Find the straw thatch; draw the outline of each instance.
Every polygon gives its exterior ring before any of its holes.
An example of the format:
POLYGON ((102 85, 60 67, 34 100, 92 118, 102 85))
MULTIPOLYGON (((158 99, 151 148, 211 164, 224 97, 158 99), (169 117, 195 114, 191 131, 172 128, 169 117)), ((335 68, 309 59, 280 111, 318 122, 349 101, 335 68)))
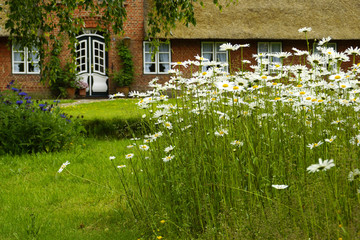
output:
POLYGON ((299 34, 298 29, 304 27, 312 27, 313 30, 308 34, 309 38, 320 38, 330 36, 334 39, 360 39, 360 26, 359 22, 360 10, 360 0, 240 0, 221 11, 213 4, 213 0, 204 0, 205 6, 203 8, 196 2, 195 15, 198 25, 187 27, 179 24, 169 37, 175 39, 304 39, 304 34, 299 34))
POLYGON ((6 7, 4 10, 5 4, 5 0, 0 0, 0 7, 4 8, 0 11, 0 37, 7 36, 9 36, 9 32, 5 30, 5 22, 7 18, 6 15, 6 7))

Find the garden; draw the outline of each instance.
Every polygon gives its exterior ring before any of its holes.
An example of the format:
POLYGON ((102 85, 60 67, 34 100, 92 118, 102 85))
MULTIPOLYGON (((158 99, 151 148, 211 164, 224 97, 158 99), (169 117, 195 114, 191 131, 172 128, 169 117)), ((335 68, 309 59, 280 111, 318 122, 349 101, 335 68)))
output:
MULTIPOLYGON (((199 56, 184 62, 173 63, 170 80, 160 84, 156 78, 150 82, 148 92, 130 92, 130 99, 116 99, 102 102, 63 107, 57 102, 35 102, 12 83, 1 96, 0 120, 0 226, 0 239, 265 239, 360 239, 360 166, 359 83, 360 65, 355 61, 360 49, 351 47, 342 53, 327 47, 329 37, 318 41, 318 53, 293 48, 293 52, 253 55, 259 64, 251 66, 252 71, 245 70, 249 59, 241 59, 240 67, 211 61, 199 56), (352 67, 344 70, 341 66, 345 61, 353 61, 352 67), (299 64, 284 64, 287 58, 295 59, 299 64), (191 77, 185 77, 182 72, 186 68, 191 70, 191 77)), ((232 51, 246 51, 247 45, 222 44, 221 49, 228 52, 230 58, 232 51)), ((303 28, 298 31, 306 34, 311 28, 303 28)))

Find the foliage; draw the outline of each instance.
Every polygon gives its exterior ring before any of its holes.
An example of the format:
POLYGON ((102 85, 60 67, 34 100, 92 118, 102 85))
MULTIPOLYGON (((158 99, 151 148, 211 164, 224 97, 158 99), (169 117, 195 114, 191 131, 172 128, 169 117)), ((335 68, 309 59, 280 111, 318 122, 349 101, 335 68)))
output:
POLYGON ((67 62, 63 66, 59 57, 60 56, 63 44, 61 39, 54 40, 53 48, 50 54, 48 64, 45 65, 42 74, 42 79, 48 83, 52 94, 56 97, 66 97, 67 95, 66 88, 71 87, 78 88, 79 79, 77 75, 76 66, 73 62, 67 62))
POLYGON ((132 59, 132 55, 130 50, 125 44, 123 41, 117 43, 117 46, 118 54, 120 57, 121 62, 122 66, 120 70, 121 71, 115 72, 112 76, 112 78, 116 83, 118 87, 129 86, 130 86, 133 81, 134 75, 134 64, 132 59))
POLYGON ((127 147, 126 166, 117 169, 130 206, 134 216, 146 224, 144 239, 157 237, 161 218, 166 221, 167 230, 162 237, 185 239, 298 239, 302 238, 321 239, 355 239, 359 231, 360 157, 360 139, 359 66, 355 64, 349 69, 336 68, 344 61, 349 61, 348 55, 360 55, 358 48, 344 52, 329 52, 325 42, 320 49, 323 54, 312 54, 305 51, 300 55, 284 52, 272 54, 281 60, 276 66, 261 61, 261 56, 255 56, 260 64, 250 72, 239 71, 232 75, 220 68, 209 68, 206 72, 202 71, 203 61, 187 61, 175 66, 176 70, 170 81, 161 85, 155 79, 148 84, 156 89, 147 93, 136 94, 143 97, 137 104, 140 108, 149 110, 142 124, 150 129, 150 134, 144 131, 144 135, 135 134, 127 147), (162 91, 171 91, 177 103, 154 105, 165 98, 162 91), (187 65, 194 69, 199 68, 199 72, 193 72, 191 80, 183 77, 180 70, 187 65), (288 66, 283 60, 294 55, 292 62, 304 60, 304 54, 307 63, 288 66))
POLYGON ((83 128, 77 120, 67 116, 61 112, 56 100, 54 103, 43 103, 33 102, 29 96, 11 83, 8 90, 1 92, 0 101, 0 154, 8 153, 15 154, 46 151, 47 152, 56 151, 70 147, 73 142, 79 141, 83 128))

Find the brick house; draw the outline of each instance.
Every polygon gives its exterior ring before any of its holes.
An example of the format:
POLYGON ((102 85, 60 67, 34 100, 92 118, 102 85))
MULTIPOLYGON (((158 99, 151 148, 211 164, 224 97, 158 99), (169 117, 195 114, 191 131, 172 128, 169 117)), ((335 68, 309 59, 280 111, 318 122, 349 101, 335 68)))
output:
MULTIPOLYGON (((84 80, 91 79, 91 85, 92 89, 87 92, 91 96, 101 95, 105 96, 109 93, 114 93, 116 86, 107 75, 122 68, 115 47, 117 40, 127 39, 132 53, 135 67, 135 79, 130 90, 145 90, 149 81, 157 76, 162 82, 169 78, 167 71, 170 67, 170 63, 192 59, 197 55, 203 56, 211 60, 228 61, 228 53, 219 51, 219 47, 222 43, 229 42, 235 44, 250 44, 250 47, 244 48, 244 59, 250 60, 252 64, 257 64, 251 55, 262 52, 293 52, 292 47, 305 51, 307 47, 304 34, 297 31, 303 27, 312 27, 312 31, 307 34, 310 41, 310 47, 315 49, 316 40, 331 35, 332 39, 328 46, 340 52, 344 51, 351 46, 360 46, 360 26, 357 20, 360 13, 360 3, 356 0, 338 1, 335 6, 324 0, 316 0, 291 1, 285 0, 271 1, 265 0, 253 1, 239 0, 237 4, 229 6, 220 11, 212 4, 212 0, 206 0, 204 9, 198 4, 195 8, 196 26, 185 27, 180 25, 172 31, 169 37, 170 42, 160 46, 153 60, 151 56, 151 51, 149 43, 145 41, 147 27, 146 17, 151 5, 148 0, 128 0, 125 5, 127 16, 122 36, 111 36, 110 46, 106 52, 102 36, 93 30, 94 26, 94 20, 84 14, 86 26, 84 31, 79 37, 79 43, 77 53, 79 74, 84 80), (89 64, 95 66, 90 69, 89 64)), ((18 58, 18 53, 26 50, 16 50, 8 40, 8 34, 4 29, 4 12, 0 18, 0 89, 4 89, 9 81, 14 79, 21 83, 26 91, 46 94, 49 93, 48 87, 39 83, 40 73, 38 68, 34 67, 18 58)), ((233 66, 240 66, 240 51, 232 52, 231 61, 233 66)), ((286 60, 296 63, 297 59, 290 58, 286 60)), ((344 63, 344 67, 350 66, 352 62, 344 63)))

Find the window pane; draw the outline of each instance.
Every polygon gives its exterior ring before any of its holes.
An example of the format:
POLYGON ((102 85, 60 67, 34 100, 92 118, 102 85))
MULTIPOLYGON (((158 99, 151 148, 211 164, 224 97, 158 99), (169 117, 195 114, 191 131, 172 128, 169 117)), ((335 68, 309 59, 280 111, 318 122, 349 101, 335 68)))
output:
POLYGON ((220 51, 220 46, 224 43, 217 43, 215 44, 216 46, 216 51, 219 52, 219 51, 222 52, 224 51, 220 51))
POLYGON ((39 61, 39 57, 37 52, 32 52, 28 54, 28 59, 29 61, 38 62, 39 61))
POLYGON ((227 60, 226 53, 218 53, 217 56, 217 61, 220 62, 227 62, 227 60))
POLYGON ((154 73, 155 71, 155 64, 151 63, 153 64, 145 64, 145 72, 148 73, 154 73))
POLYGON ((14 61, 24 61, 24 54, 21 52, 14 52, 14 61))
POLYGON ((268 43, 259 43, 258 45, 258 49, 259 53, 268 53, 268 49, 269 51, 268 47, 268 43))
POLYGON ((159 53, 159 62, 169 62, 169 54, 165 53, 159 53))
POLYGON ((24 71, 24 63, 15 63, 14 66, 14 72, 17 73, 23 73, 24 71))
POLYGON ((281 43, 271 43, 271 52, 273 53, 277 52, 281 52, 281 43))
POLYGON ((203 48, 202 47, 203 52, 213 52, 213 43, 204 43, 202 44, 203 48))
POLYGON ((145 43, 145 52, 152 52, 153 48, 152 46, 150 49, 150 43, 145 43))
POLYGON ((145 53, 145 62, 155 62, 155 58, 156 57, 152 58, 152 54, 150 53, 145 53))
POLYGON ((159 48, 159 52, 169 52, 169 44, 160 44, 159 48))
POLYGON ((159 64, 159 72, 168 72, 170 68, 169 64, 159 64))
POLYGON ((28 72, 31 73, 36 73, 40 72, 39 64, 35 63, 29 63, 28 66, 28 72))
POLYGON ((203 57, 209 60, 209 61, 213 61, 213 54, 211 53, 203 53, 203 57))

